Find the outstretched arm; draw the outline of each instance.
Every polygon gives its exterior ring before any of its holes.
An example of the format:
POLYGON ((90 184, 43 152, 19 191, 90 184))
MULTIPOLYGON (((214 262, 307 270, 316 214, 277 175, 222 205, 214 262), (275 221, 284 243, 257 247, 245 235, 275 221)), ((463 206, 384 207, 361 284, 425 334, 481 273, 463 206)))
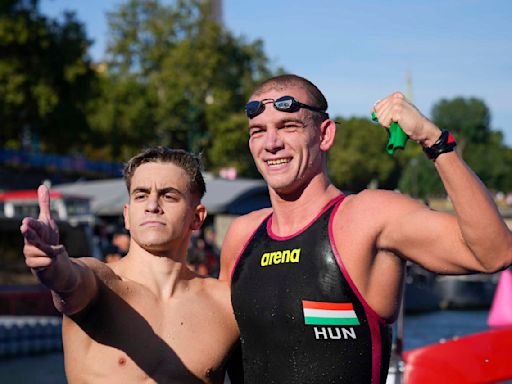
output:
POLYGON ((51 216, 49 191, 47 187, 42 185, 38 190, 38 201, 40 210, 39 219, 24 218, 20 229, 24 239, 24 249, 25 261, 39 281, 52 291, 54 304, 58 310, 65 314, 69 315, 79 312, 88 306, 96 296, 98 289, 96 277, 92 270, 79 260, 71 261, 63 245, 59 245, 59 234, 57 226, 51 216))
MULTIPOLYGON (((441 154, 433 161, 455 210, 455 216, 432 211, 411 203, 406 204, 400 215, 396 217, 383 228, 381 239, 386 246, 394 247, 414 261, 427 266, 441 273, 458 273, 470 271, 494 272, 512 263, 512 235, 503 220, 488 190, 455 151, 441 154)), ((425 117, 400 93, 395 93, 375 105, 374 109, 379 120, 385 126, 389 126, 392 121, 396 121, 411 139, 415 140, 425 148, 430 147, 440 138, 441 130, 425 117)))

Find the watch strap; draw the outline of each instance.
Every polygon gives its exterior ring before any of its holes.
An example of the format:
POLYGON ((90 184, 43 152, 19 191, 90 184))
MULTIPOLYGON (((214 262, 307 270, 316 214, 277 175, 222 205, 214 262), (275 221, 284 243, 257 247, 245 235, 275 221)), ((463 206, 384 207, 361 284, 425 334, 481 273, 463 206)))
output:
POLYGON ((457 144, 455 139, 451 133, 447 130, 443 130, 439 138, 432 146, 424 148, 423 149, 429 159, 434 160, 440 155, 444 153, 452 152, 457 144))

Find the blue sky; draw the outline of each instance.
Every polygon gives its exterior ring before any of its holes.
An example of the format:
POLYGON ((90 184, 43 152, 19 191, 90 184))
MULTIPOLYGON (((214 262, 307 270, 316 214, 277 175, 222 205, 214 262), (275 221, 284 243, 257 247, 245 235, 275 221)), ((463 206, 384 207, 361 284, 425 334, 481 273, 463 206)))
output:
MULTIPOLYGON (((396 90, 407 91, 406 80, 408 74, 412 80, 412 100, 428 117, 434 103, 443 98, 451 98, 456 96, 477 97, 485 101, 492 113, 491 127, 505 132, 505 143, 512 147, 512 1, 504 0, 416 0, 377 1, 309 0, 257 1, 223 0, 223 16, 225 25, 237 36, 244 36, 248 41, 260 38, 264 43, 264 48, 273 65, 308 78, 318 85, 327 97, 331 114, 344 116, 367 116, 374 102, 396 90)), ((53 17, 59 16, 64 8, 75 11, 79 20, 85 23, 88 36, 95 42, 90 53, 96 61, 102 58, 108 34, 105 12, 115 9, 122 1, 94 0, 41 0, 41 12, 53 17)))

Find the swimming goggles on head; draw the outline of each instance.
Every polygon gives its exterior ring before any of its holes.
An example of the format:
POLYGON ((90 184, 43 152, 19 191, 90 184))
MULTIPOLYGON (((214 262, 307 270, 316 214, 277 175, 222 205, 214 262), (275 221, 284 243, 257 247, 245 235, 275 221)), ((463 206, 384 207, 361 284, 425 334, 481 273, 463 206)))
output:
POLYGON ((283 96, 277 99, 266 98, 260 101, 251 101, 245 106, 245 110, 249 120, 257 116, 263 112, 265 108, 265 104, 269 104, 267 103, 271 101, 275 109, 282 112, 286 112, 291 113, 296 112, 303 108, 316 112, 322 113, 328 116, 325 110, 305 104, 301 103, 291 96, 283 96))

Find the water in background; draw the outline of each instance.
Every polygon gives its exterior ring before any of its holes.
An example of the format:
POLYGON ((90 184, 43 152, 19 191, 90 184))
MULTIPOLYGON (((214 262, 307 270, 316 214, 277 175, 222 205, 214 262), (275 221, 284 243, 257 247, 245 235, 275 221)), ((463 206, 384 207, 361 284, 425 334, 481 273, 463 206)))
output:
POLYGON ((452 338, 486 330, 490 328, 486 325, 488 310, 459 311, 451 310, 445 310, 415 315, 406 315, 404 323, 404 349, 408 350, 416 348, 442 340, 448 340, 452 338))
MULTIPOLYGON (((486 325, 488 310, 476 311, 460 311, 446 310, 414 315, 405 316, 404 327, 404 348, 408 350, 436 342, 442 339, 447 339, 489 329, 486 325)), ((43 384, 66 384, 65 380, 62 353, 51 353, 42 355, 28 356, 20 358, 0 359, 0 383, 30 384, 34 383, 43 384)))

